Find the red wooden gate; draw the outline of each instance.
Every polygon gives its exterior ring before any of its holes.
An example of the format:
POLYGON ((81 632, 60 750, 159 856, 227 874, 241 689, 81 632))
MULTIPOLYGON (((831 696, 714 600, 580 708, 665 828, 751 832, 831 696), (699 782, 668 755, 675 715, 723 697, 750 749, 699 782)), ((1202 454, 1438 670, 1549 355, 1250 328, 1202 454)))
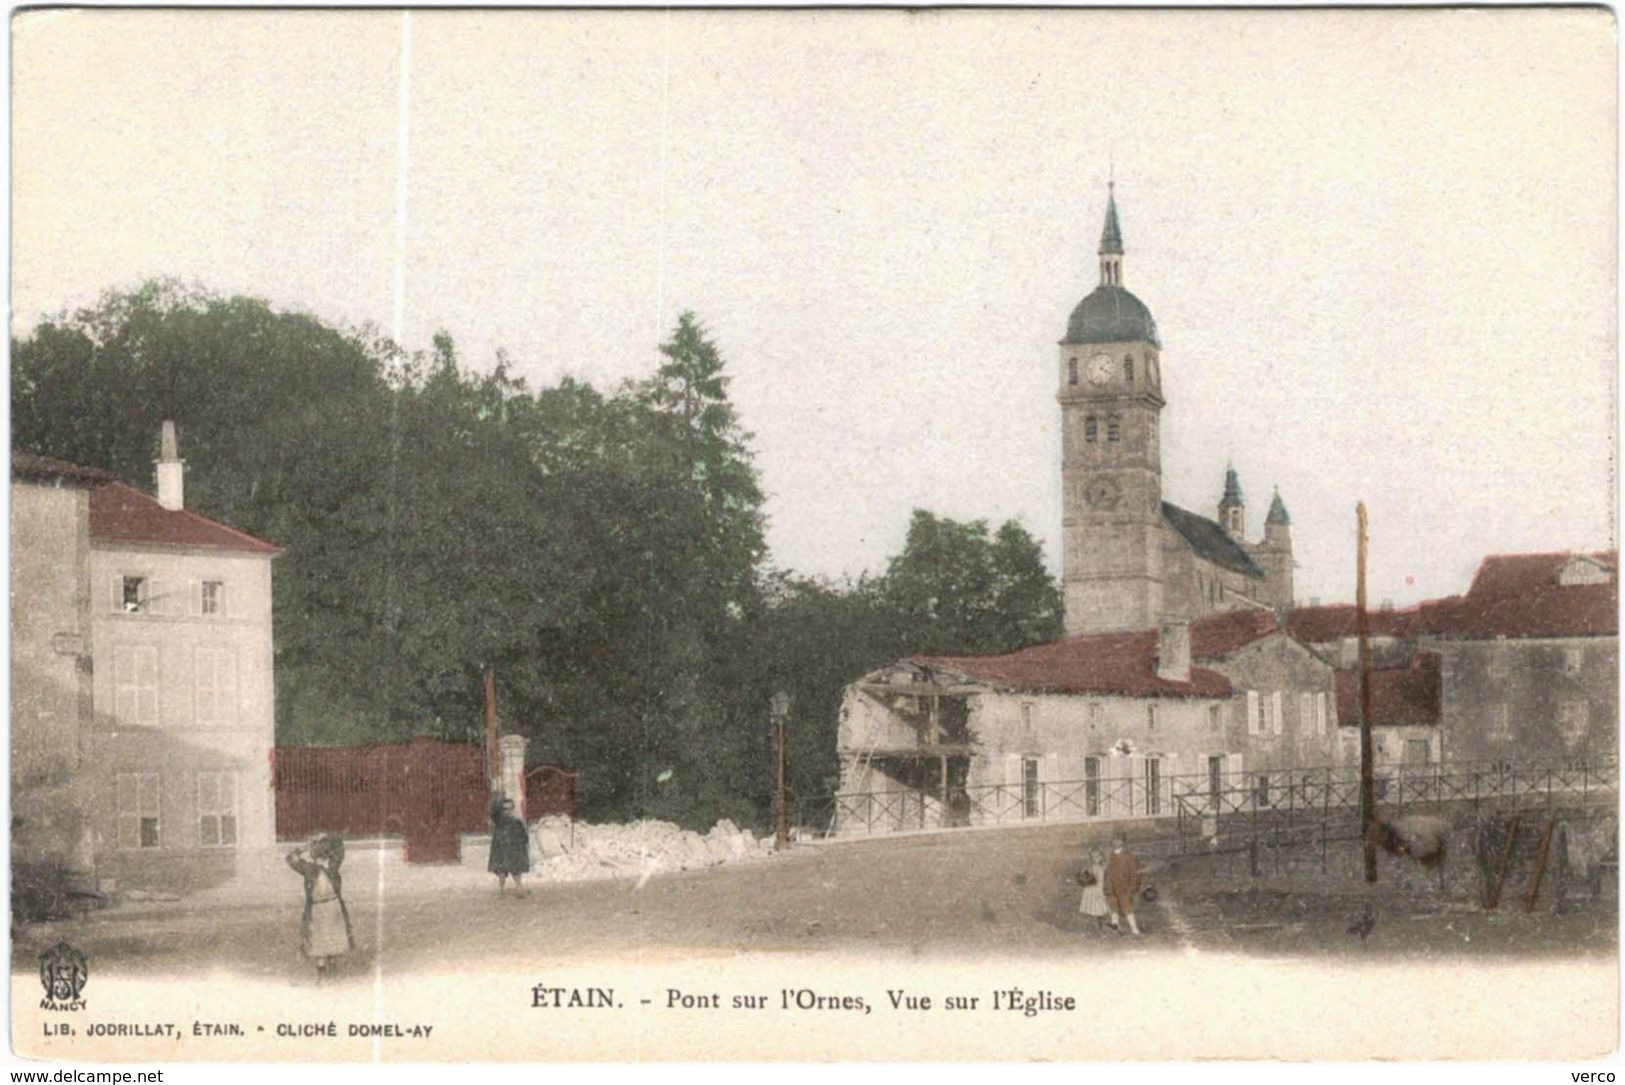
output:
MULTIPOLYGON (((408 862, 456 861, 458 854, 457 834, 482 832, 489 827, 489 798, 483 749, 477 745, 420 737, 404 742, 341 748, 289 747, 276 749, 272 758, 278 840, 302 840, 319 831, 349 836, 403 835, 408 862)), ((527 776, 527 817, 575 812, 574 773, 554 766, 543 766, 527 776)))

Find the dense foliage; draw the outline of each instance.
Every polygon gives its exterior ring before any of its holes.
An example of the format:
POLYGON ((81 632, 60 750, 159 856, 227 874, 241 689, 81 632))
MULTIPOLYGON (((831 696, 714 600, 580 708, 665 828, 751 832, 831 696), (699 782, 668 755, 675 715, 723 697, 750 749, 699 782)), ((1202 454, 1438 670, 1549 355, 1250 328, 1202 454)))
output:
POLYGON ((769 697, 779 688, 793 694, 790 762, 794 791, 807 798, 834 786, 836 717, 841 687, 871 668, 910 652, 1000 651, 1059 635, 1059 597, 1036 542, 1017 524, 958 523, 915 511, 905 548, 881 577, 838 586, 768 569, 760 487, 745 434, 728 399, 723 359, 695 316, 683 314, 649 378, 605 392, 571 379, 532 392, 502 359, 486 374, 468 370, 444 333, 427 353, 409 354, 369 331, 346 332, 250 298, 221 298, 157 283, 43 324, 13 345, 13 447, 107 468, 138 484, 149 480, 160 421, 175 419, 188 462, 187 505, 284 546, 275 577, 278 744, 353 744, 425 734, 476 741, 480 732, 481 674, 494 668, 505 726, 530 734, 532 760, 566 762, 580 770, 582 808, 589 817, 659 816, 701 826, 723 816, 760 824, 770 804, 769 697))

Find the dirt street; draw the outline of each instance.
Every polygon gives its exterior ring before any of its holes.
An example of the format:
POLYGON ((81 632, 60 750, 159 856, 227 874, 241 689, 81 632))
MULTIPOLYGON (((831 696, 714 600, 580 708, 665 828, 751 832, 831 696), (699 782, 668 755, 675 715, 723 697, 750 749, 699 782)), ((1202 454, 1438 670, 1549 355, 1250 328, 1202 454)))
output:
MULTIPOLYGON (((359 949, 343 966, 349 973, 388 976, 444 966, 449 961, 514 965, 589 960, 639 947, 651 962, 735 952, 852 950, 924 960, 991 954, 1058 958, 1115 954, 1231 952, 1377 959, 1547 954, 1611 955, 1615 952, 1616 901, 1571 900, 1564 914, 1554 914, 1549 898, 1529 915, 1514 901, 1485 914, 1474 899, 1446 898, 1414 878, 1405 889, 1392 878, 1374 893, 1355 883, 1305 874, 1254 878, 1203 863, 1148 870, 1156 900, 1139 905, 1143 940, 1110 934, 1077 913, 1076 873, 1087 829, 1054 825, 1027 829, 964 832, 801 847, 771 859, 649 878, 533 885, 528 897, 497 896, 493 878, 475 869, 384 866, 358 848, 343 869, 359 949), (1365 915, 1368 900, 1375 918, 1365 939, 1348 932, 1365 915)), ((289 979, 309 972, 297 949, 302 886, 295 876, 270 864, 225 891, 169 902, 125 903, 76 920, 25 927, 14 939, 14 967, 32 969, 40 951, 65 937, 104 969, 135 974, 188 970, 289 979)))

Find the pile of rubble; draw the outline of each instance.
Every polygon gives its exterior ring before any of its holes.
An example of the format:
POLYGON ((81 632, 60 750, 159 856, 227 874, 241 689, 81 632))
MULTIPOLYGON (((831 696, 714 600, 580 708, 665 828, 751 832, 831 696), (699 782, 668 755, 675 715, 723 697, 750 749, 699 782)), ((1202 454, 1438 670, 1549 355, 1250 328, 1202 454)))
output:
POLYGON ((757 840, 752 832, 724 819, 703 835, 683 829, 670 822, 645 820, 624 824, 590 824, 557 817, 539 819, 531 828, 533 876, 542 881, 570 881, 631 876, 646 877, 653 874, 693 869, 761 857, 772 852, 772 839, 757 840))

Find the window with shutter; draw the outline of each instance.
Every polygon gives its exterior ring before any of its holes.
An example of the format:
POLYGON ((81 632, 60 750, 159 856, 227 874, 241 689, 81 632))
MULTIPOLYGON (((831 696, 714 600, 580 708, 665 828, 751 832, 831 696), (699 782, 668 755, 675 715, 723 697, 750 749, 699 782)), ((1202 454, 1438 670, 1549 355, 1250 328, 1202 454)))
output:
POLYGON ((158 723, 157 647, 152 645, 116 645, 113 652, 114 690, 114 708, 116 718, 126 724, 152 726, 158 723))
POLYGON ((235 649, 200 646, 194 652, 196 722, 200 726, 229 726, 236 722, 237 710, 237 662, 235 649))
POLYGON ((237 842, 237 780, 235 772, 199 772, 198 779, 199 844, 205 847, 234 847, 237 842))
POLYGON ((1271 704, 1272 730, 1275 735, 1283 735, 1282 691, 1273 691, 1270 700, 1271 704))
POLYGON ((1246 694, 1246 707, 1248 726, 1249 735, 1258 735, 1261 731, 1261 709, 1258 691, 1249 690, 1246 694))
POLYGON ((119 846, 123 848, 157 848, 160 842, 159 776, 155 773, 130 773, 116 775, 115 782, 118 827, 117 831, 119 846))
POLYGON ((1313 734, 1313 717, 1312 696, 1307 693, 1300 693, 1298 699, 1298 733, 1300 738, 1313 734))

